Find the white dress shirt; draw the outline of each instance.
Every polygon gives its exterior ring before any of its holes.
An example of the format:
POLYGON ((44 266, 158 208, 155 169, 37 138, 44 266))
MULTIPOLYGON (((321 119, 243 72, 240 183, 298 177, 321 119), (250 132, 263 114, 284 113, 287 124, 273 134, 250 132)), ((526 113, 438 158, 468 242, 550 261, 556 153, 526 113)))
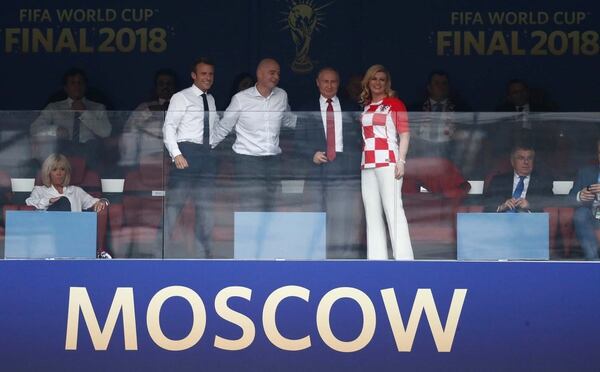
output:
POLYGON ((164 104, 167 100, 160 98, 160 99, 141 103, 130 115, 121 135, 120 146, 121 155, 119 164, 126 166, 134 166, 143 158, 151 154, 163 151, 163 138, 162 131, 164 120, 164 111, 154 111, 150 109, 153 106, 159 106, 164 104))
POLYGON ((516 111, 520 112, 520 114, 518 120, 522 122, 522 128, 527 129, 532 129, 532 124, 529 119, 530 107, 529 103, 521 106, 515 106, 516 111))
POLYGON ((40 210, 46 210, 50 205, 50 199, 58 197, 67 197, 71 205, 71 211, 76 212, 80 212, 85 209, 89 209, 97 203, 99 199, 93 197, 87 193, 81 188, 77 186, 69 186, 63 187, 63 194, 60 194, 53 185, 49 187, 43 186, 35 186, 30 197, 25 200, 26 204, 40 210))
MULTIPOLYGON (((336 152, 343 152, 343 131, 342 112, 340 102, 336 95, 332 99, 332 105, 334 113, 335 133, 335 142, 336 152)), ((327 99, 321 95, 319 99, 325 137, 327 140, 327 110, 328 106, 327 99)))
POLYGON ((432 113, 434 110, 435 112, 436 105, 439 104, 441 105, 441 110, 439 111, 443 112, 447 111, 448 104, 448 100, 447 98, 439 101, 437 101, 431 98, 429 98, 429 101, 432 113))
MULTIPOLYGON (((40 115, 31 125, 30 131, 33 136, 41 136, 56 137, 56 132, 58 127, 62 127, 66 129, 71 137, 73 132, 73 125, 75 118, 76 111, 72 110, 73 101, 70 97, 64 100, 48 104, 40 114, 40 115)), ((104 138, 109 136, 111 131, 111 126, 106 113, 105 106, 99 103, 83 98, 83 102, 86 108, 80 115, 80 142, 83 143, 96 138, 96 136, 104 138)))
MULTIPOLYGON (((523 191, 520 196, 520 198, 526 198, 526 196, 531 176, 529 175, 524 178, 524 187, 523 191)), ((513 181, 513 186, 512 191, 514 195, 514 191, 515 191, 520 179, 520 177, 515 171, 513 181)))
POLYGON ((447 143, 452 140, 452 138, 454 131, 454 124, 452 120, 453 113, 449 111, 449 102, 448 98, 438 101, 428 97, 428 101, 431 111, 420 116, 422 119, 416 127, 415 136, 428 141, 438 143, 447 143), (440 106, 440 111, 436 111, 438 103, 440 106))
MULTIPOLYGON (((201 95, 205 93, 193 84, 192 86, 172 95, 163 126, 163 134, 165 146, 169 152, 172 159, 181 154, 178 145, 179 142, 190 142, 199 144, 203 144, 204 124, 204 107, 203 100, 201 95)), ((213 129, 218 121, 218 116, 216 110, 215 100, 211 94, 207 94, 207 100, 209 108, 209 123, 211 142, 212 144, 213 129)))
POLYGON ((279 135, 281 127, 295 128, 296 122, 296 116, 290 112, 286 92, 276 86, 268 97, 263 97, 255 86, 238 93, 233 97, 230 104, 216 128, 213 139, 215 145, 222 141, 233 128, 235 128, 236 140, 232 148, 235 153, 247 155, 259 156, 276 155, 282 153, 279 144, 279 135))

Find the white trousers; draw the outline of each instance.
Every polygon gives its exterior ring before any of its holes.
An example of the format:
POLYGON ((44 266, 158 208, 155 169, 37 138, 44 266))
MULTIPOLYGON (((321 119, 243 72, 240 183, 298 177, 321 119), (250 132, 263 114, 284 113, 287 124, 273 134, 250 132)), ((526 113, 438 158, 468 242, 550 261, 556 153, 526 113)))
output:
POLYGON ((402 179, 396 180, 394 176, 395 165, 385 167, 364 169, 361 172, 361 188, 366 217, 367 237, 367 259, 372 260, 381 260, 388 259, 385 218, 390 235, 392 245, 393 255, 396 260, 413 260, 414 258, 407 222, 401 199, 402 179))

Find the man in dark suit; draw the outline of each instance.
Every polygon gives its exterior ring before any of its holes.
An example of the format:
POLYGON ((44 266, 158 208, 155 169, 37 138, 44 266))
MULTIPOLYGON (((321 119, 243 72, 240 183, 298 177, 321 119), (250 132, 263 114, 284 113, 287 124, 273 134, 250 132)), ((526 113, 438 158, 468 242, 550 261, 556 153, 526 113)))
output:
POLYGON ((538 151, 538 158, 540 157, 547 160, 550 155, 555 152, 558 130, 553 123, 542 121, 537 113, 541 113, 553 111, 552 107, 539 100, 532 100, 530 88, 524 80, 520 79, 512 79, 508 81, 506 88, 506 96, 504 102, 495 108, 497 112, 501 112, 514 113, 507 117, 503 118, 494 125, 490 127, 491 132, 488 137, 494 139, 495 154, 501 156, 505 154, 510 147, 512 143, 527 141, 532 142, 538 151))
POLYGON ((511 152, 511 163, 513 171, 495 176, 484 193, 485 212, 541 212, 547 205, 553 195, 552 186, 552 179, 539 173, 534 171, 535 151, 531 146, 524 144, 517 144, 511 152))
POLYGON ((313 208, 327 213, 327 236, 328 258, 356 258, 359 254, 358 249, 359 237, 362 231, 360 219, 363 215, 360 194, 360 169, 361 141, 360 124, 356 119, 356 107, 348 106, 337 97, 340 82, 339 75, 333 68, 326 67, 319 71, 316 81, 320 96, 301 108, 302 112, 298 112, 296 143, 299 165, 305 176, 305 194, 313 203, 313 208))
MULTIPOLYGON (((577 205, 574 215, 574 224, 576 235, 582 247, 586 259, 591 260, 599 260, 599 251, 598 233, 600 230, 600 169, 597 163, 596 165, 585 167, 579 170, 575 183, 569 195, 573 198, 577 205)), ((596 143, 598 160, 600 163, 600 139, 596 143)))

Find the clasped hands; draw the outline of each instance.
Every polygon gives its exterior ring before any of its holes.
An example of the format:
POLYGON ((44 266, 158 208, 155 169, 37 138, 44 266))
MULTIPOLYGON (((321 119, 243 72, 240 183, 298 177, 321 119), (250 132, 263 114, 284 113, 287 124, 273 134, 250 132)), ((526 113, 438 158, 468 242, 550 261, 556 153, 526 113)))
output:
POLYGON ((526 198, 511 198, 509 199, 508 199, 502 204, 498 207, 498 212, 504 212, 508 210, 523 209, 529 209, 530 205, 526 198))
POLYGON ((581 190, 580 189, 579 197, 581 201, 587 202, 592 201, 596 198, 596 194, 600 193, 600 184, 593 184, 585 187, 581 190))

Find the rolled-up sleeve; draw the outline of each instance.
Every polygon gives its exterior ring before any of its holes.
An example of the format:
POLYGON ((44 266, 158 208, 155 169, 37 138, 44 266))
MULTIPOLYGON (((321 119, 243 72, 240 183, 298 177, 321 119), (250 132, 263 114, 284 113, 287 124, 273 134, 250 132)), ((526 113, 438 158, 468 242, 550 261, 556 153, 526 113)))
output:
POLYGON ((45 187, 39 186, 35 186, 31 193, 30 197, 25 200, 26 205, 31 206, 39 210, 46 210, 50 205, 50 198, 47 192, 45 187))

